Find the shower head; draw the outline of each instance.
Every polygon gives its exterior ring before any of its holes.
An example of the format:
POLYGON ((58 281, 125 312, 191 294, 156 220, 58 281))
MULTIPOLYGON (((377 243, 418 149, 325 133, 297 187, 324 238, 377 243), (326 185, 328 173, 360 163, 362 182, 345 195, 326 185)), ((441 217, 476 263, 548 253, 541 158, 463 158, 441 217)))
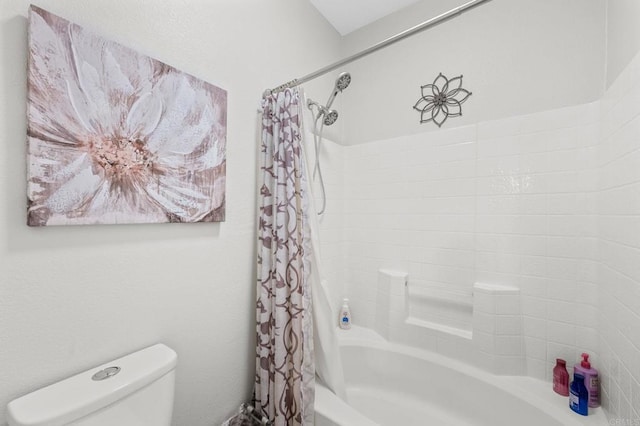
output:
POLYGON ((323 117, 322 124, 329 126, 335 123, 338 118, 338 111, 330 109, 330 108, 335 99, 338 94, 348 87, 351 81, 351 75, 347 72, 343 72, 338 77, 335 82, 333 90, 325 106, 323 106, 316 102, 310 99, 307 100, 307 107, 310 109, 317 108, 317 113, 314 120, 318 120, 321 116, 323 117))
POLYGON ((339 113, 335 110, 324 110, 323 113, 324 117, 323 121, 324 125, 330 126, 336 122, 338 118, 339 113))
POLYGON ((325 106, 328 110, 330 108, 336 96, 350 85, 351 81, 351 77, 348 72, 344 72, 340 74, 336 80, 334 85, 334 89, 331 94, 325 106))
POLYGON ((346 72, 342 72, 338 77, 335 83, 335 88, 339 90, 339 91, 343 91, 345 89, 349 86, 351 82, 351 78, 350 73, 346 72))

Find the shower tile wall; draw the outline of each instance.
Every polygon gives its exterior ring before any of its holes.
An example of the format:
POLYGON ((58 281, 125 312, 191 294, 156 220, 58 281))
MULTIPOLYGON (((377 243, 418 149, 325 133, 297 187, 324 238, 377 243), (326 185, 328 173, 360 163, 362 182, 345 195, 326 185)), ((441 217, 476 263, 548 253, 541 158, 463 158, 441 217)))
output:
POLYGON ((532 376, 549 379, 556 357, 562 357, 572 365, 582 351, 595 352, 597 348, 597 235, 595 209, 597 171, 596 156, 599 104, 586 105, 478 124, 476 263, 476 280, 482 282, 515 285, 521 289, 524 339, 527 373, 532 376))
POLYGON ((612 418, 624 420, 626 424, 640 424, 640 212, 640 55, 638 55, 609 89, 602 102, 602 136, 598 154, 600 169, 598 212, 601 263, 599 272, 600 296, 601 371, 604 379, 602 383, 603 404, 612 418))
MULTIPOLYGON (((468 298, 474 277, 475 258, 474 254, 475 200, 476 183, 474 177, 476 150, 474 125, 441 132, 432 132, 428 136, 430 143, 425 143, 425 134, 346 147, 345 230, 348 258, 347 278, 350 292, 356 294, 357 303, 354 307, 362 323, 371 324, 373 320, 376 294, 371 291, 377 280, 378 268, 405 271, 409 273, 409 293, 416 296, 411 298, 410 308, 412 316, 425 320, 439 322, 453 321, 446 309, 440 309, 438 303, 427 303, 429 298, 417 297, 430 291, 452 300, 468 298)), ((454 325, 463 328, 458 318, 454 325)))
POLYGON ((378 268, 408 271, 410 284, 468 296, 474 281, 517 285, 520 289, 527 374, 548 380, 556 357, 564 357, 571 365, 583 350, 594 352, 594 363, 602 372, 603 405, 611 418, 639 420, 640 394, 640 159, 640 54, 614 83, 600 102, 459 128, 445 129, 346 147, 327 142, 325 177, 329 181, 327 217, 324 222, 323 258, 328 259, 328 275, 342 281, 330 282, 336 310, 341 297, 350 296, 354 323, 373 327, 378 268))
MULTIPOLYGON (((344 228, 346 259, 344 277, 355 323, 371 327, 374 323, 377 271, 382 268, 409 272, 409 292, 444 295, 450 300, 468 300, 474 282, 516 285, 520 288, 523 317, 524 349, 528 374, 547 380, 556 357, 565 357, 571 364, 584 349, 595 354, 597 347, 597 242, 595 201, 599 103, 507 119, 337 148, 344 153, 344 228)), ((420 314, 424 320, 456 326, 446 309, 434 303, 424 305, 420 314)))

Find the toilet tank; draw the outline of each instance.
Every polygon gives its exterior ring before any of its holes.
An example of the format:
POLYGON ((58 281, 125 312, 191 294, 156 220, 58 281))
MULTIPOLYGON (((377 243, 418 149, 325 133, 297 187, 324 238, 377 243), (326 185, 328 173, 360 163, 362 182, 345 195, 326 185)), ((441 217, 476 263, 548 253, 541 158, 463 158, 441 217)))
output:
POLYGON ((171 422, 174 395, 175 369, 177 362, 177 355, 172 349, 161 343, 147 348, 91 369, 33 392, 10 402, 7 408, 9 426, 58 426, 62 425, 85 426, 169 426, 171 422))

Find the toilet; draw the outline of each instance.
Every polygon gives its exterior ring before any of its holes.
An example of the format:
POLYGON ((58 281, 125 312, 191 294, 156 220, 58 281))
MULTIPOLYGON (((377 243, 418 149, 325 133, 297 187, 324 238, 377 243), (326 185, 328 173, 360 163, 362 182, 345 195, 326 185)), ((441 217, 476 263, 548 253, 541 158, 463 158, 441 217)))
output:
POLYGON ((172 416, 177 355, 172 349, 163 344, 158 344, 107 363, 35 391, 12 401, 7 406, 9 426, 59 426, 63 425, 84 426, 170 426, 172 416))

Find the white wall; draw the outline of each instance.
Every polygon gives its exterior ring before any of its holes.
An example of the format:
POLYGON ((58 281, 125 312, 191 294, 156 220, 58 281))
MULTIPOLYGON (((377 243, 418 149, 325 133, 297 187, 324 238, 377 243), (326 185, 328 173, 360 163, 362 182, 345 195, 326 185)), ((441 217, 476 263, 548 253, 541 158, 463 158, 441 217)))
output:
POLYGON ((607 65, 606 80, 608 88, 616 80, 622 71, 627 67, 638 51, 640 51, 640 3, 636 0, 607 0, 607 65))
MULTIPOLYGON (((604 87, 605 37, 605 0, 493 0, 451 20, 344 67, 353 77, 352 84, 344 93, 344 107, 340 111, 349 125, 345 130, 345 143, 352 144, 422 132, 434 124, 419 124, 419 113, 411 108, 420 97, 420 85, 431 83, 440 71, 450 78, 463 74, 464 87, 474 93, 463 106, 463 116, 452 119, 445 127, 457 126, 591 102, 600 98, 604 87)), ((345 56, 384 39, 465 2, 461 0, 424 0, 346 36, 343 50, 345 56)))
POLYGON ((28 228, 25 224, 25 146, 26 135, 25 105, 28 0, 3 0, 0 10, 0 284, 0 425, 9 400, 75 373, 156 342, 165 342, 179 353, 174 425, 216 425, 251 396, 254 362, 256 139, 256 111, 262 91, 337 59, 339 37, 308 2, 296 0, 269 2, 255 0, 179 2, 171 1, 123 1, 39 0, 41 7, 228 90, 227 222, 219 224, 193 224, 28 228))

